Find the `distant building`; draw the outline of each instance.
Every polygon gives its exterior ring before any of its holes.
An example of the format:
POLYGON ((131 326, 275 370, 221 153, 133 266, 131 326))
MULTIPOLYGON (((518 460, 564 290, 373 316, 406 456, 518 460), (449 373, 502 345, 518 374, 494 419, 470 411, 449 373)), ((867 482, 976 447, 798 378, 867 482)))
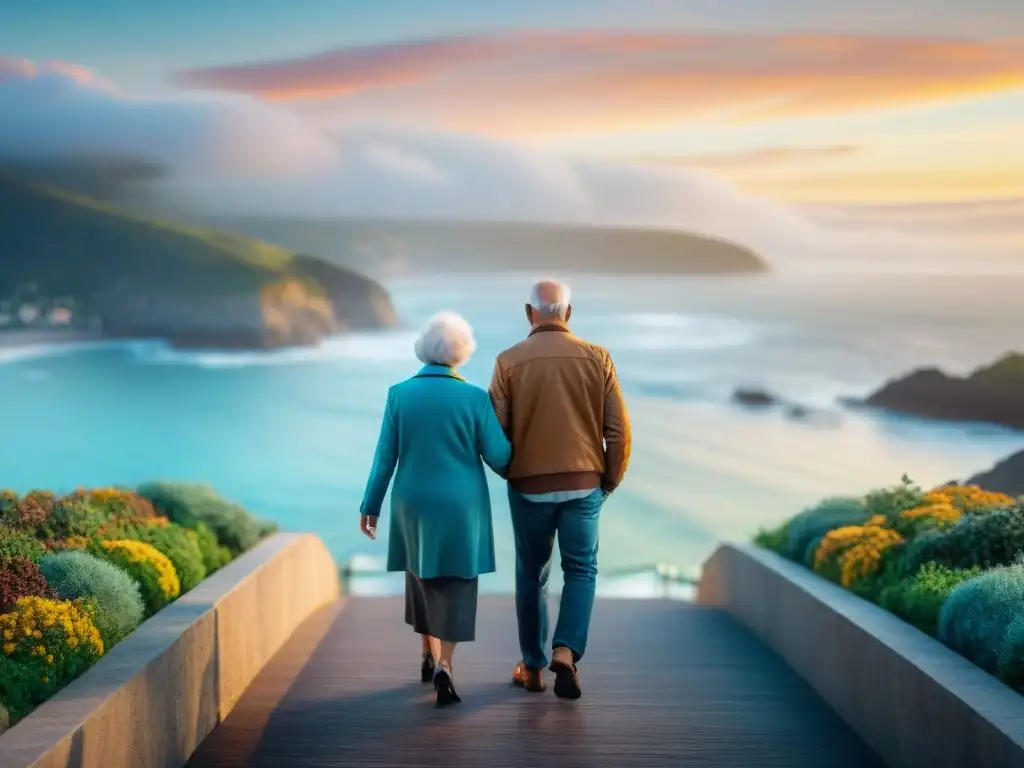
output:
POLYGON ((30 325, 36 321, 39 317, 40 313, 38 306, 34 304, 22 304, 18 311, 18 317, 23 325, 30 325))
POLYGON ((57 307, 49 312, 48 317, 49 324, 52 326, 61 326, 70 324, 73 318, 72 311, 64 307, 57 307))

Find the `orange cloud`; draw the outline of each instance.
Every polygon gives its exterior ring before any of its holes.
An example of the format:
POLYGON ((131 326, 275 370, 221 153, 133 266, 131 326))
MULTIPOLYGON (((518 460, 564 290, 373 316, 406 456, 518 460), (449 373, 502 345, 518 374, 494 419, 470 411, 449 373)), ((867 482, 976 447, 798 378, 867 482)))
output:
POLYGON ((249 93, 268 100, 299 101, 309 110, 343 110, 346 115, 363 118, 424 120, 450 127, 506 135, 550 135, 644 128, 698 116, 736 122, 799 116, 812 116, 962 98, 1024 87, 1024 41, 979 41, 831 35, 766 35, 519 32, 502 35, 410 41, 343 49, 296 59, 187 71, 178 79, 189 86, 249 93))
POLYGON ((645 155, 623 158, 628 161, 650 165, 697 168, 716 170, 727 169, 752 170, 782 166, 809 161, 826 160, 854 155, 863 151, 861 145, 838 145, 795 147, 765 147, 742 152, 689 155, 645 155))
POLYGON ((72 80, 80 85, 108 88, 112 87, 110 83, 96 75, 86 68, 76 64, 57 60, 48 61, 38 65, 31 60, 0 55, 0 83, 12 80, 28 80, 49 75, 53 75, 72 80))

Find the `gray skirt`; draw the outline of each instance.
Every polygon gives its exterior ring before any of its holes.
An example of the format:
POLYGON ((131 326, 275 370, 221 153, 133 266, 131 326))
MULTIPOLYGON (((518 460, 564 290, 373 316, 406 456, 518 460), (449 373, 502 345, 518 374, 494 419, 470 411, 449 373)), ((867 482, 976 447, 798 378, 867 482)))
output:
POLYGON ((432 636, 447 642, 470 642, 475 640, 478 590, 478 578, 443 577, 422 579, 406 571, 405 598, 405 622, 413 627, 416 633, 432 636))

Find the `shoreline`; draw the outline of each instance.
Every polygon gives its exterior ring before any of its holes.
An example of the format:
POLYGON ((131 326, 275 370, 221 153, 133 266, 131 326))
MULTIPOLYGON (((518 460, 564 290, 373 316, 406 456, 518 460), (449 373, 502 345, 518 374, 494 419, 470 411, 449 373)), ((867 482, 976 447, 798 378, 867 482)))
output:
POLYGON ((106 340, 102 333, 90 331, 68 330, 15 330, 13 331, 0 331, 0 350, 24 348, 25 347, 59 345, 94 342, 106 340))

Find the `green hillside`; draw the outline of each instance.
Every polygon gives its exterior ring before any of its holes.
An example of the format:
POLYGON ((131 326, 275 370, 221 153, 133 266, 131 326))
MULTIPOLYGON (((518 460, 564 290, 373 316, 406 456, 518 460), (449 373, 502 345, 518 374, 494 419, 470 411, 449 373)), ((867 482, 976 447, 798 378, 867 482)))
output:
POLYGON ((367 278, 309 257, 298 257, 282 248, 225 232, 188 228, 130 215, 104 203, 53 188, 23 182, 12 175, 0 172, 0 303, 16 308, 20 302, 70 299, 84 316, 98 317, 109 336, 160 336, 185 343, 264 345, 307 342, 345 327, 371 327, 392 322, 394 313, 382 288, 367 278), (303 327, 291 333, 292 320, 303 327))

